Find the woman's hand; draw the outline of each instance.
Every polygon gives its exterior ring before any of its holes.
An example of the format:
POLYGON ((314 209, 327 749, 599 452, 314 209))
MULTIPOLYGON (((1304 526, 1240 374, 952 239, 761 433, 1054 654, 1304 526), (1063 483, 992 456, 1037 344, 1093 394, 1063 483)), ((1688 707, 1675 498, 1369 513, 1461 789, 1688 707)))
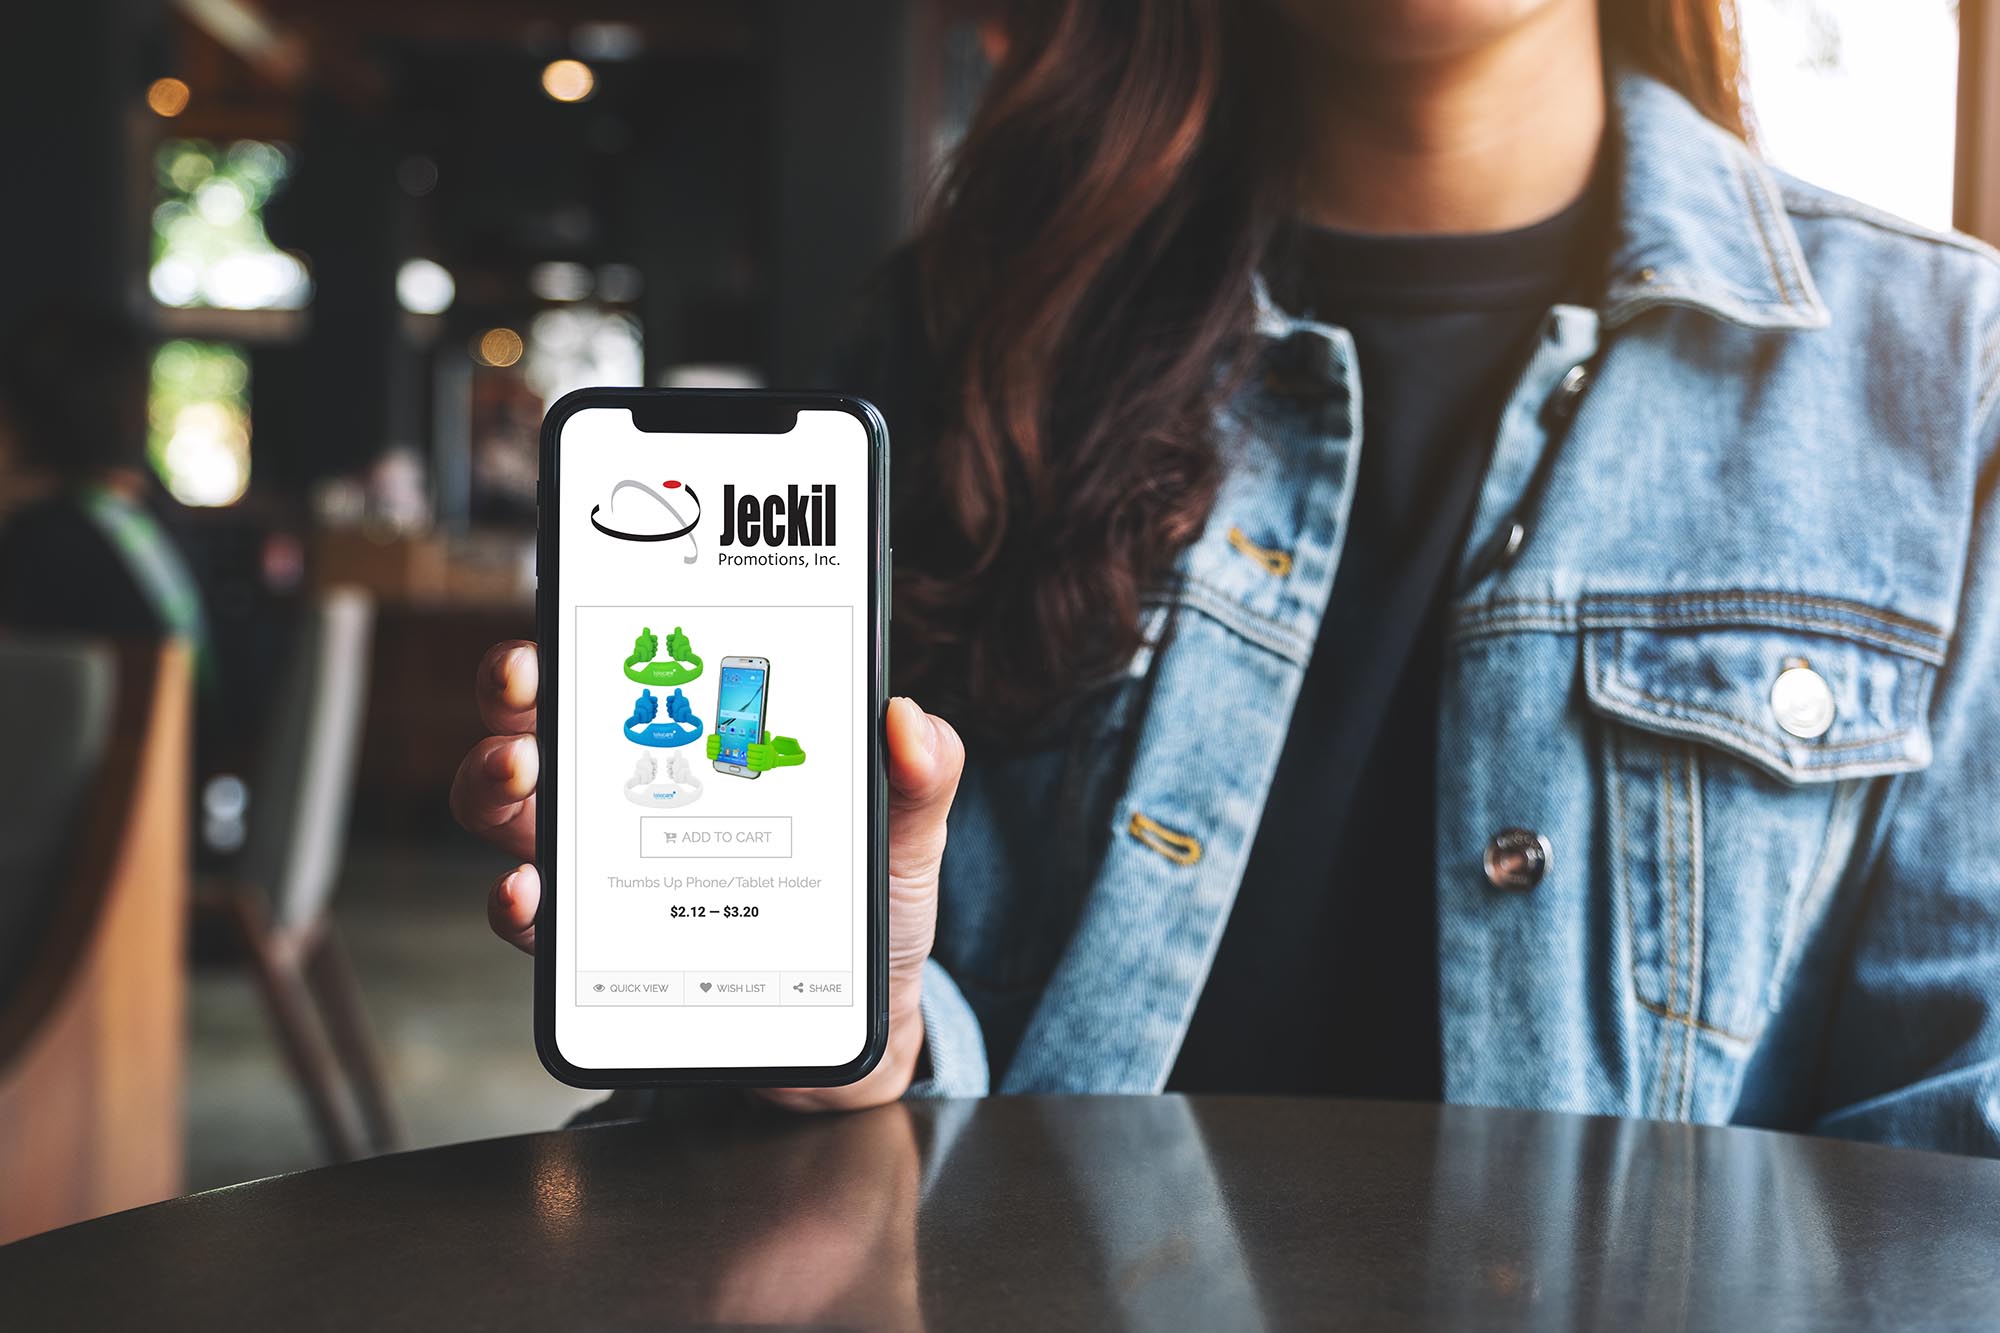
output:
MULTIPOLYGON (((766 1090, 766 1098, 797 1110, 851 1109, 894 1101, 908 1088, 924 1037, 919 1008, 922 968, 933 943, 939 870, 946 839, 946 821, 963 765, 963 743, 948 723, 928 715, 909 698, 897 697, 888 708, 890 926, 888 1050, 874 1071, 860 1082, 841 1088, 766 1090)), ((453 813, 464 827, 523 859, 523 863, 500 877, 489 892, 488 917, 495 934, 531 954, 541 884, 533 864, 539 756, 534 734, 539 678, 537 646, 520 640, 500 644, 488 651, 478 670, 474 692, 483 722, 493 734, 476 744, 461 763, 450 794, 453 813)))

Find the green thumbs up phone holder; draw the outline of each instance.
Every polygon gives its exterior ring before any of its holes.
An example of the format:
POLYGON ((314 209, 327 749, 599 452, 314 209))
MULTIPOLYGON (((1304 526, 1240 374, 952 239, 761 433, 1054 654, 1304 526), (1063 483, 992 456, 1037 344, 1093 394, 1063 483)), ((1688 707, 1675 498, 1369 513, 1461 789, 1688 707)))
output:
MULTIPOLYGON (((774 737, 767 731, 762 733, 761 740, 746 747, 745 767, 754 772, 765 772, 775 768, 798 766, 805 762, 806 754, 796 739, 788 736, 774 737)), ((706 753, 709 760, 715 761, 720 755, 721 736, 711 734, 708 739, 706 753)))
POLYGON ((623 663, 627 678, 639 684, 666 688, 675 687, 694 681, 703 673, 703 660, 692 651, 688 638, 677 625, 666 639, 666 658, 659 659, 660 639, 646 626, 635 639, 632 653, 623 663))

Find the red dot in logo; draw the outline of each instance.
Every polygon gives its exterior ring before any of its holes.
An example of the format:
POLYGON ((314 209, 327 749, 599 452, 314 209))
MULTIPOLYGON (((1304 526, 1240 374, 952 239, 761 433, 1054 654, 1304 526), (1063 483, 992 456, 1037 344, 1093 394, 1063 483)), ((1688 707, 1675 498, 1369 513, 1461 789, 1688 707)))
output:
POLYGON ((672 489, 681 487, 682 483, 677 480, 670 479, 662 483, 665 488, 672 489))

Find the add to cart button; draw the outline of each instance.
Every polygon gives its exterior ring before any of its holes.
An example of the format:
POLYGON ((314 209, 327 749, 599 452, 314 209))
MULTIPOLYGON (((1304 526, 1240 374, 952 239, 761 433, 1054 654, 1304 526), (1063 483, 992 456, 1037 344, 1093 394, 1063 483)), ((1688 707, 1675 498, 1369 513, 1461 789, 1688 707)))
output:
POLYGON ((640 856, 650 858, 788 858, 792 856, 792 818, 788 816, 762 817, 694 816, 645 816, 640 821, 640 856))

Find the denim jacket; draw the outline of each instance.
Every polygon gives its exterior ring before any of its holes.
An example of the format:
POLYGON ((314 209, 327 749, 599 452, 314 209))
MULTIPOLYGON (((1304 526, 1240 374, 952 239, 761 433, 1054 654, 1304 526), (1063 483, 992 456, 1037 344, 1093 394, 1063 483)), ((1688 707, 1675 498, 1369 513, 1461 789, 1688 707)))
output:
MULTIPOLYGON (((1435 851, 1443 1085, 1447 1101, 1797 1129, 1986 1154, 2000 1153, 2000 530, 1994 403, 2000 396, 2000 261, 1973 241, 1927 231, 1776 173, 1664 86, 1628 73, 1614 87, 1620 212, 1601 308, 1556 307, 1502 416, 1452 593, 1441 699, 1435 851)), ((1354 345, 1342 329, 1286 315, 1261 298, 1256 327, 1279 374, 1252 378, 1219 412, 1225 479, 1206 530, 1147 603, 1148 647, 1048 749, 973 757, 951 818, 936 944, 923 987, 929 1072, 916 1093, 1157 1092, 1165 1082, 1230 913, 1340 556, 1361 447, 1354 345)))

